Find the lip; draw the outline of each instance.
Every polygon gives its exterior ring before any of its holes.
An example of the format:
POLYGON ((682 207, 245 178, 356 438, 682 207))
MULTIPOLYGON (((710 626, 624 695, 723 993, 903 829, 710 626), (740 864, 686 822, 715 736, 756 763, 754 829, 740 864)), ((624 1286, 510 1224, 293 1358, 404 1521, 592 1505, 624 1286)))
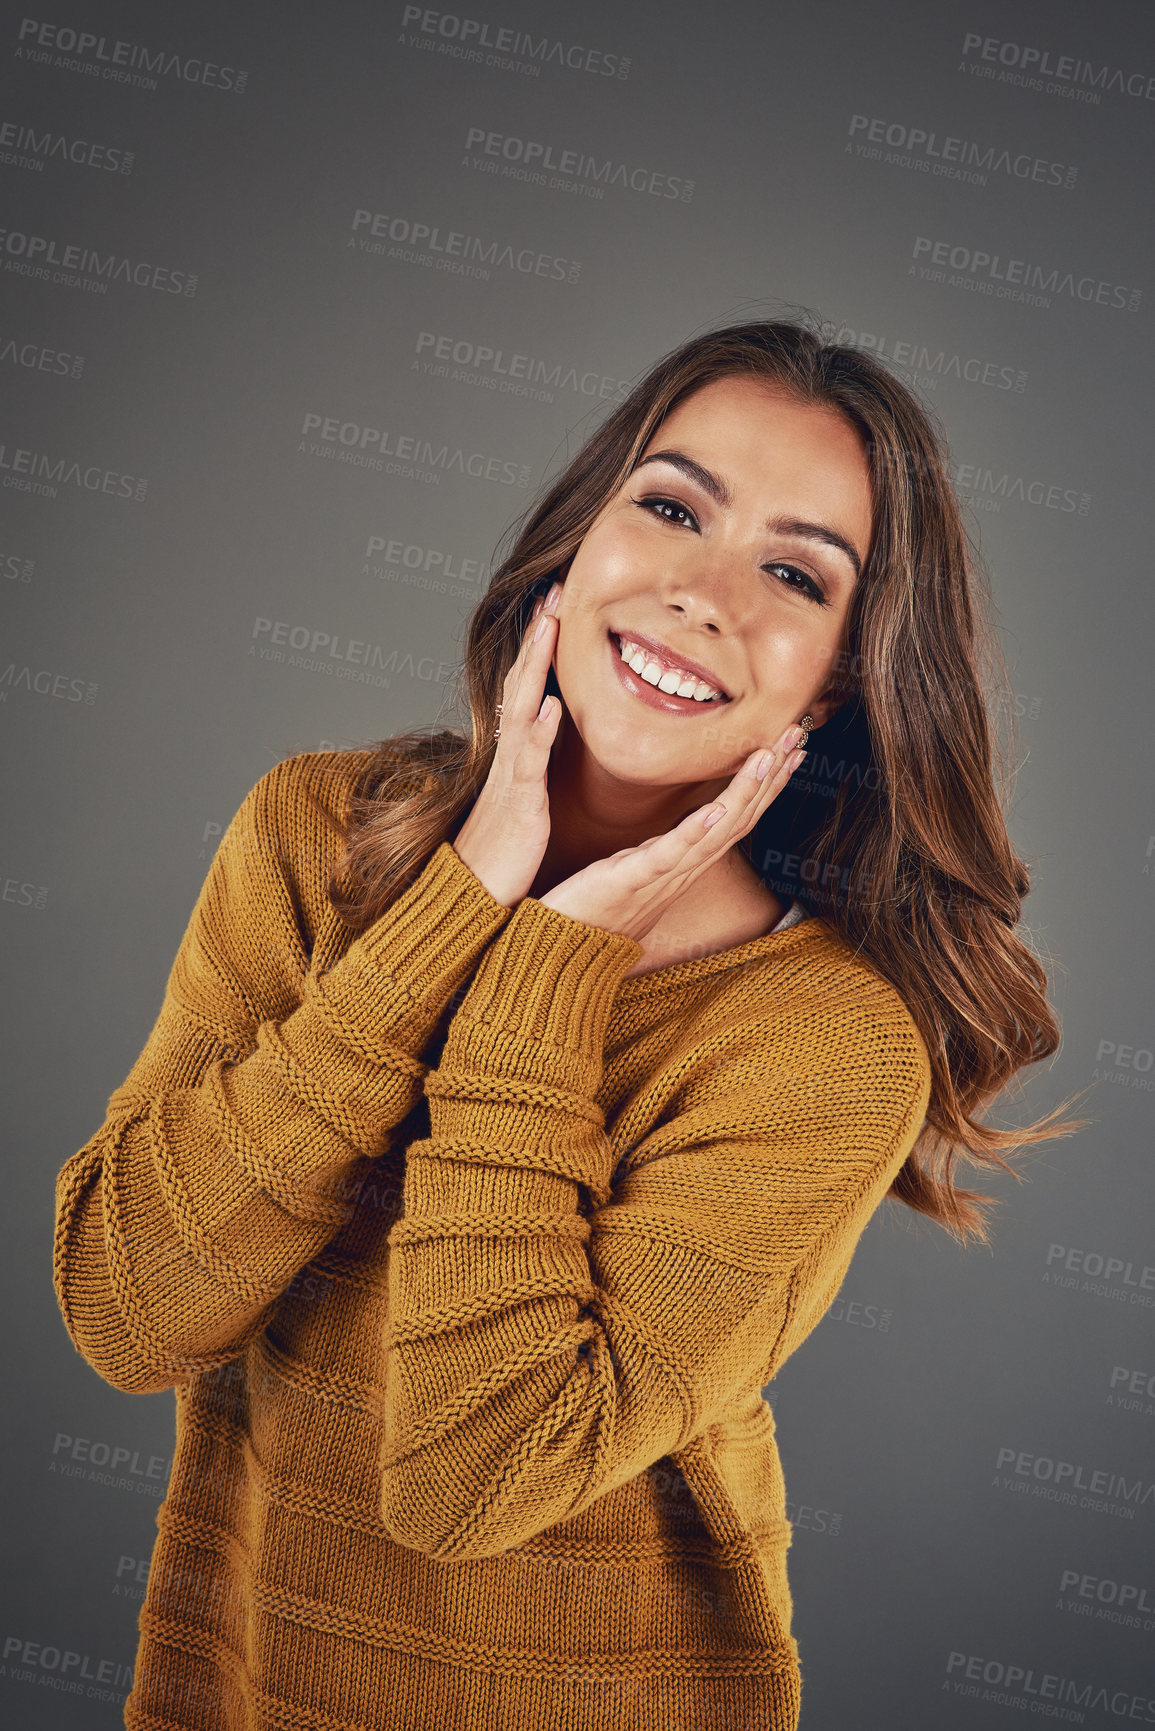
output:
MULTIPOLYGON (((687 715, 716 709, 731 700, 727 697, 699 702, 691 697, 681 697, 661 691, 641 678, 622 660, 616 640, 620 634, 611 631, 607 633, 607 642, 619 681, 628 692, 655 708, 673 715, 687 715)), ((630 632, 624 633, 628 638, 656 651, 659 647, 655 640, 630 632)), ((698 665, 692 662, 685 664, 689 672, 698 672, 698 665)), ((702 678, 712 685, 717 682, 702 671, 702 678)))
POLYGON ((683 656, 668 645, 637 631, 631 629, 624 631, 611 630, 611 635, 619 640, 624 637, 652 651, 658 659, 671 661, 713 688, 722 691, 722 701, 731 701, 731 695, 713 672, 693 660, 683 656))

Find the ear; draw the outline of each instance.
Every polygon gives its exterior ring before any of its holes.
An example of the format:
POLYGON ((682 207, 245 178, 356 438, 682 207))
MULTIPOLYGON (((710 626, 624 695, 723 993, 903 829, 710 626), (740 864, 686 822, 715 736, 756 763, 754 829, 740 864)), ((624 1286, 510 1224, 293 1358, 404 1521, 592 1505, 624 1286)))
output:
POLYGON ((807 702, 806 710, 813 718, 813 728, 817 729, 824 725, 846 700, 847 693, 836 680, 832 680, 817 697, 811 699, 807 702))
POLYGON ((851 657, 844 646, 835 658, 835 663, 829 674, 825 685, 807 704, 804 713, 808 711, 814 718, 813 729, 819 728, 857 695, 858 689, 856 658, 851 657))

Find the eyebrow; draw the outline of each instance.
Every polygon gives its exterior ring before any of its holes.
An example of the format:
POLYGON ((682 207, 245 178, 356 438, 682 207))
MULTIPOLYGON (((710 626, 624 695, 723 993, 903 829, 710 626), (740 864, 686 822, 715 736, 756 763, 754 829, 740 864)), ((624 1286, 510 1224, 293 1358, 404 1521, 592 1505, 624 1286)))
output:
MULTIPOLYGON (((862 575, 862 561, 853 543, 846 537, 828 525, 782 516, 770 520, 765 527, 775 532, 820 542, 843 552, 852 563, 857 579, 862 575)), ((722 480, 686 453, 672 449, 653 453, 641 459, 634 470, 651 463, 664 462, 675 467, 696 483, 721 507, 728 508, 733 502, 731 493, 722 480)))

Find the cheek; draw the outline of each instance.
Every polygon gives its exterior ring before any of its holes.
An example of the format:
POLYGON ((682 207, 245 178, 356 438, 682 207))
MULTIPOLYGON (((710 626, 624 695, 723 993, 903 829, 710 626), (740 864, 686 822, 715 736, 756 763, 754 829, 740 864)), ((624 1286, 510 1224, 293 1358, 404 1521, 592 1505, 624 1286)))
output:
POLYGON ((762 701, 774 702, 785 698, 792 702, 811 697, 816 687, 826 681, 834 664, 838 645, 838 632, 821 623, 793 619, 763 631, 751 651, 751 663, 757 670, 757 687, 762 701))
POLYGON ((779 621, 764 629, 752 646, 751 660, 762 676, 762 683, 780 685, 791 677, 807 657, 807 644, 806 635, 793 620, 779 621))
POLYGON ((571 574, 583 590, 616 589, 628 584, 631 577, 651 568, 657 553, 652 535, 646 534, 646 524, 634 523, 624 517, 615 517, 588 534, 578 550, 571 567, 571 574))

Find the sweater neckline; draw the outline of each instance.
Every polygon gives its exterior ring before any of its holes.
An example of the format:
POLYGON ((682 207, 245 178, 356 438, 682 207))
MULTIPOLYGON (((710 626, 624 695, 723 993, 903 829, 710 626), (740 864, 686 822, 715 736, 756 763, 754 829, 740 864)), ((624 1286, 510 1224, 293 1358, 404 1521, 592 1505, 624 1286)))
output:
MULTIPOLYGON (((796 897, 788 910, 769 932, 705 956, 669 964, 641 975, 624 978, 618 984, 618 995, 630 997, 641 996, 651 990, 674 989, 689 981, 706 977, 731 967, 738 967, 755 961, 770 951, 771 946, 789 945, 795 942, 799 933, 808 932, 822 923, 821 917, 808 912, 804 918, 792 918, 798 905, 796 897)), ((375 754, 373 749, 364 753, 370 760, 375 754)))
POLYGON ((769 952, 771 947, 788 946, 797 942, 800 934, 807 934, 824 923, 819 916, 811 915, 784 928, 779 925, 767 933, 704 956, 669 964, 642 974, 623 978, 618 985, 619 995, 635 996, 653 987, 673 987, 733 967, 737 967, 756 960, 769 952))

